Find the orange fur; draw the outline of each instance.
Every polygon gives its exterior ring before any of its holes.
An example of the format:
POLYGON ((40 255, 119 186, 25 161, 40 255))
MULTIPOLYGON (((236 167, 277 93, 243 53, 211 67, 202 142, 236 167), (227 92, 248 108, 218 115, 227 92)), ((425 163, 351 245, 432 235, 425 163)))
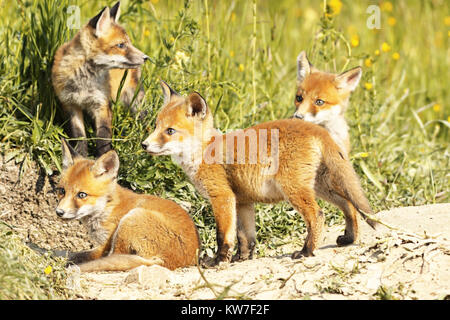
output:
POLYGON ((296 119, 288 119, 268 122, 224 135, 219 135, 213 126, 212 115, 203 98, 196 92, 184 98, 178 95, 163 82, 162 86, 165 93, 165 104, 157 117, 155 130, 142 144, 146 151, 154 155, 171 155, 176 162, 180 164, 200 192, 211 201, 217 226, 218 251, 215 262, 230 261, 235 239, 237 233, 239 244, 237 259, 246 259, 252 256, 255 240, 253 203, 258 202, 272 203, 287 200, 302 214, 307 226, 308 233, 303 250, 293 254, 293 258, 312 255, 320 242, 324 218, 315 200, 316 194, 336 204, 343 202, 353 209, 345 211, 347 223, 345 234, 337 239, 339 245, 353 243, 357 237, 356 211, 361 210, 370 213, 371 209, 361 189, 357 176, 348 160, 343 157, 341 151, 325 129, 314 124, 296 119), (272 157, 267 162, 259 148, 250 153, 253 144, 259 145, 266 144, 266 155, 274 153, 278 158, 272 157), (230 146, 224 143, 221 156, 220 147, 212 151, 213 147, 220 139, 233 142, 230 146), (217 157, 215 162, 206 161, 207 154, 217 157), (227 162, 227 150, 231 154, 232 162, 227 162), (327 187, 327 192, 316 193, 316 189, 321 190, 327 187), (270 170, 278 162, 277 171, 270 170), (262 138, 264 133, 268 133, 266 139, 262 138), (239 142, 245 145, 244 152, 239 142), (184 137, 181 143, 179 136, 184 137))
POLYGON ((86 159, 79 156, 63 141, 64 170, 58 187, 59 193, 59 202, 56 213, 63 218, 72 219, 82 219, 94 240, 98 242, 99 246, 91 251, 76 253, 70 256, 71 261, 80 265, 81 271, 101 271, 126 270, 141 265, 149 265, 157 263, 170 269, 196 264, 196 257, 199 246, 199 238, 194 224, 185 210, 172 201, 150 195, 138 194, 121 187, 115 182, 119 163, 118 158, 114 151, 110 151, 95 161, 86 159))
POLYGON ((302 103, 295 101, 296 109, 305 110, 315 115, 322 110, 328 109, 335 105, 340 104, 347 100, 349 94, 341 95, 334 83, 335 76, 327 73, 316 72, 308 75, 303 82, 299 84, 296 95, 301 95, 305 98, 302 103), (313 103, 318 99, 321 99, 326 103, 322 106, 318 106, 313 103))
POLYGON ((334 74, 320 71, 311 65, 306 56, 305 52, 301 52, 297 59, 298 70, 297 71, 297 87, 295 99, 295 104, 296 110, 293 116, 301 119, 320 125, 327 129, 335 141, 341 148, 347 158, 350 151, 350 141, 348 131, 348 126, 344 116, 348 103, 351 92, 355 89, 361 77, 361 68, 357 67, 341 74, 334 74))

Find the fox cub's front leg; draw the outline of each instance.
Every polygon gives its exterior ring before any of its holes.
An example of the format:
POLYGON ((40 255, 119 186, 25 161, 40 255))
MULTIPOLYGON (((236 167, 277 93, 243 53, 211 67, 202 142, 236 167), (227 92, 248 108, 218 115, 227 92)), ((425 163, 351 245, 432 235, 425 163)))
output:
POLYGON ((95 128, 97 141, 96 142, 96 156, 98 157, 112 149, 111 140, 112 142, 112 113, 110 104, 106 101, 105 104, 97 107, 92 111, 92 115, 94 119, 95 128))
POLYGON ((222 262, 231 262, 232 254, 234 248, 234 244, 236 236, 236 202, 234 194, 227 194, 214 197, 210 197, 210 199, 215 217, 218 248, 215 259, 212 261, 204 261, 205 266, 214 266, 222 262))

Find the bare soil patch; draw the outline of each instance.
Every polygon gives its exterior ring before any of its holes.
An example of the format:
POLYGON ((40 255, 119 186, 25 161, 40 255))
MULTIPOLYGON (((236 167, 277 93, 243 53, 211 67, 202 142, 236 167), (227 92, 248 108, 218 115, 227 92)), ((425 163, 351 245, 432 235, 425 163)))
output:
POLYGON ((326 231, 322 247, 316 252, 316 256, 293 261, 288 255, 298 248, 284 247, 287 254, 222 265, 212 269, 184 268, 172 271, 157 266, 151 267, 142 267, 128 272, 79 274, 75 271, 72 277, 74 287, 81 296, 87 299, 206 299, 225 298, 264 299, 440 299, 448 297, 450 293, 450 231, 448 227, 450 220, 450 204, 440 204, 423 206, 399 208, 379 213, 379 217, 388 224, 400 230, 394 230, 384 227, 374 231, 361 222, 361 238, 358 244, 346 247, 336 247, 335 238, 343 232, 343 226, 333 226, 326 231))

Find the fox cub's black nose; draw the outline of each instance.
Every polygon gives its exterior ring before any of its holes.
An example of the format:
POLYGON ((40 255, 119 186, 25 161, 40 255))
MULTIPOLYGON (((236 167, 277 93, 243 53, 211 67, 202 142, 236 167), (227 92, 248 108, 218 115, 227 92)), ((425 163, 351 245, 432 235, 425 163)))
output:
POLYGON ((148 146, 145 142, 142 142, 141 145, 144 150, 146 150, 148 146))
POLYGON ((62 217, 64 214, 64 210, 60 209, 56 209, 56 214, 60 217, 62 217))
POLYGON ((149 61, 149 58, 146 54, 143 58, 143 59, 145 63, 148 59, 149 61))
POLYGON ((294 114, 294 118, 302 119, 305 117, 303 115, 299 114, 294 114))

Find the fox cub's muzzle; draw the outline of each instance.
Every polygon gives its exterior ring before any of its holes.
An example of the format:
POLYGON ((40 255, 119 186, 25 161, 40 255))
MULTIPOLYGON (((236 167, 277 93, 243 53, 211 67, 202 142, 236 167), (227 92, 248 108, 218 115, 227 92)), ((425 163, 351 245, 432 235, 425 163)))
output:
POLYGON ((138 67, 146 62, 149 58, 148 56, 133 46, 132 45, 126 56, 128 63, 127 63, 129 67, 138 67))
POLYGON ((56 211, 57 216, 59 217, 63 217, 63 216, 65 212, 64 210, 57 208, 56 211))

